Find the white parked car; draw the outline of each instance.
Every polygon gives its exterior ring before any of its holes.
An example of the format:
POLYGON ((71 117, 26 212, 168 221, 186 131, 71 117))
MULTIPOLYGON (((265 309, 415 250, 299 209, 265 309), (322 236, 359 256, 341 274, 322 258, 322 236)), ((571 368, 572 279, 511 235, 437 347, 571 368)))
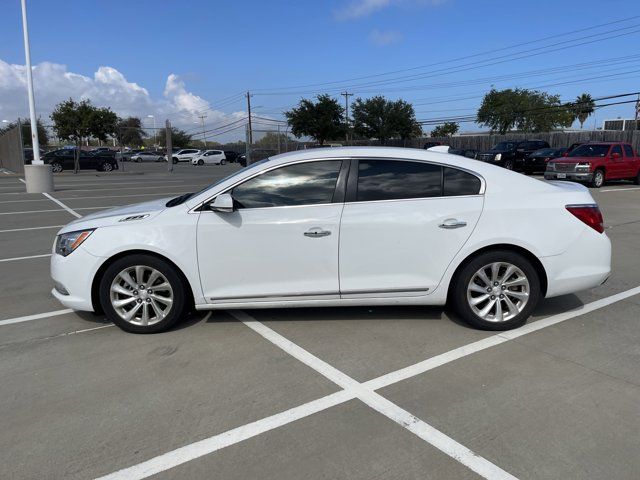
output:
POLYGON ((197 149, 182 149, 177 151, 172 154, 172 161, 175 165, 179 162, 190 162, 194 158, 200 155, 201 151, 197 149))
POLYGON ((191 160, 192 165, 204 165, 209 164, 222 165, 226 164, 226 158, 225 153, 221 150, 206 150, 199 155, 195 157, 191 160))
POLYGON ((458 314, 475 327, 492 330, 508 329, 524 324, 541 297, 553 297, 595 287, 606 281, 610 273, 611 248, 598 207, 586 187, 566 182, 543 182, 488 164, 445 153, 400 148, 346 147, 283 154, 249 166, 199 192, 95 213, 70 223, 58 233, 51 261, 54 296, 70 309, 100 311, 124 330, 140 333, 157 332, 172 326, 192 306, 197 310, 247 308, 366 305, 443 305, 448 301, 458 314), (226 250, 211 246, 227 244, 226 250))

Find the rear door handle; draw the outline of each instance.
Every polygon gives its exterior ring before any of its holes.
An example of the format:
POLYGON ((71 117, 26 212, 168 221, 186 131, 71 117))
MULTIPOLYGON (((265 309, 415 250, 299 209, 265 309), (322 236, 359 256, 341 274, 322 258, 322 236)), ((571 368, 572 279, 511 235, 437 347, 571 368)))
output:
POLYGON ((453 219, 447 219, 443 221, 444 222, 439 225, 440 228, 447 229, 455 229, 464 227, 468 224, 464 221, 460 221, 452 218, 453 219))
POLYGON ((331 233, 330 231, 324 230, 318 227, 314 227, 304 233, 304 237, 305 236, 313 238, 317 238, 329 236, 331 233))

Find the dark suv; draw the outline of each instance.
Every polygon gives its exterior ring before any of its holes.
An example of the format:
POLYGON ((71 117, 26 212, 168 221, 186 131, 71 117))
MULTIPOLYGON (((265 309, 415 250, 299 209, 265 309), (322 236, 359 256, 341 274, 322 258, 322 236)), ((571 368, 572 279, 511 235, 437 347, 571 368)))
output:
POLYGON ((539 140, 524 140, 522 141, 504 141, 499 143, 489 150, 478 154, 476 158, 479 160, 495 164, 511 170, 522 170, 524 158, 535 151, 544 148, 549 148, 549 144, 545 141, 539 140))

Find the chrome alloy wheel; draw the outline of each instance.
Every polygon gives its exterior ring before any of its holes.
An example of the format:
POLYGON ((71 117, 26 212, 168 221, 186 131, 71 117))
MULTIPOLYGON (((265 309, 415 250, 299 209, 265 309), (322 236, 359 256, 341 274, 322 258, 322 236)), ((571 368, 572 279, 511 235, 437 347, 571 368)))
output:
POLYGON ((110 289, 110 301, 115 311, 123 320, 134 325, 145 326, 153 325, 163 320, 171 310, 174 296, 172 287, 163 274, 154 268, 147 266, 138 265, 124 268, 112 281, 110 289))
POLYGON ((504 322, 512 319, 523 310, 529 301, 530 289, 529 281, 521 269, 512 264, 503 262, 495 262, 480 268, 472 277, 467 288, 467 301, 473 312, 482 319, 489 322, 504 322))

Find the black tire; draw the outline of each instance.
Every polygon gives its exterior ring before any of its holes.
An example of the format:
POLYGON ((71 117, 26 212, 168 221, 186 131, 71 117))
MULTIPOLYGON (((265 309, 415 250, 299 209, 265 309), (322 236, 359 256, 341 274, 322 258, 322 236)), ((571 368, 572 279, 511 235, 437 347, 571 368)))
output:
POLYGON ((156 333, 166 330, 182 318, 189 303, 186 298, 187 290, 181 275, 171 264, 155 256, 143 254, 134 254, 119 259, 109 266, 104 273, 100 282, 99 289, 100 304, 107 318, 124 331, 141 334, 156 333), (141 265, 153 268, 161 272, 169 283, 173 291, 173 302, 168 314, 159 322, 148 326, 136 325, 126 321, 116 312, 111 302, 110 295, 111 284, 118 274, 128 267, 136 266, 141 265))
POLYGON ((463 320, 475 328, 495 331, 512 329, 524 325, 537 304, 541 296, 540 278, 536 270, 527 258, 515 252, 507 250, 494 250, 477 255, 464 265, 456 274, 452 282, 449 298, 449 304, 463 320), (476 273, 483 267, 496 262, 504 262, 515 266, 523 272, 529 283, 529 298, 520 312, 511 319, 503 321, 495 321, 485 320, 474 312, 467 297, 467 289, 476 273))
POLYGON ((197 161, 197 164, 200 166, 204 165, 204 161, 201 159, 197 161))
POLYGON ((220 161, 222 162, 219 164, 224 165, 226 164, 226 160, 224 159, 220 161))
POLYGON ((509 170, 515 170, 515 162, 512 160, 505 160, 503 167, 509 170))
POLYGON ((604 170, 601 169, 597 169, 594 173, 592 179, 590 183, 590 187, 595 188, 599 188, 603 186, 605 179, 605 174, 604 170))
POLYGON ((178 163, 178 159, 176 157, 172 157, 172 160, 173 164, 177 164, 178 163))
POLYGON ((111 172, 113 169, 113 165, 108 162, 104 162, 101 166, 101 170, 104 172, 111 172))
POLYGON ((639 170, 637 175, 636 176, 633 181, 634 181, 634 184, 639 185, 640 185, 640 170, 639 170))
POLYGON ((57 162, 52 162, 51 165, 52 172, 57 173, 58 173, 62 172, 63 168, 61 163, 57 162))

